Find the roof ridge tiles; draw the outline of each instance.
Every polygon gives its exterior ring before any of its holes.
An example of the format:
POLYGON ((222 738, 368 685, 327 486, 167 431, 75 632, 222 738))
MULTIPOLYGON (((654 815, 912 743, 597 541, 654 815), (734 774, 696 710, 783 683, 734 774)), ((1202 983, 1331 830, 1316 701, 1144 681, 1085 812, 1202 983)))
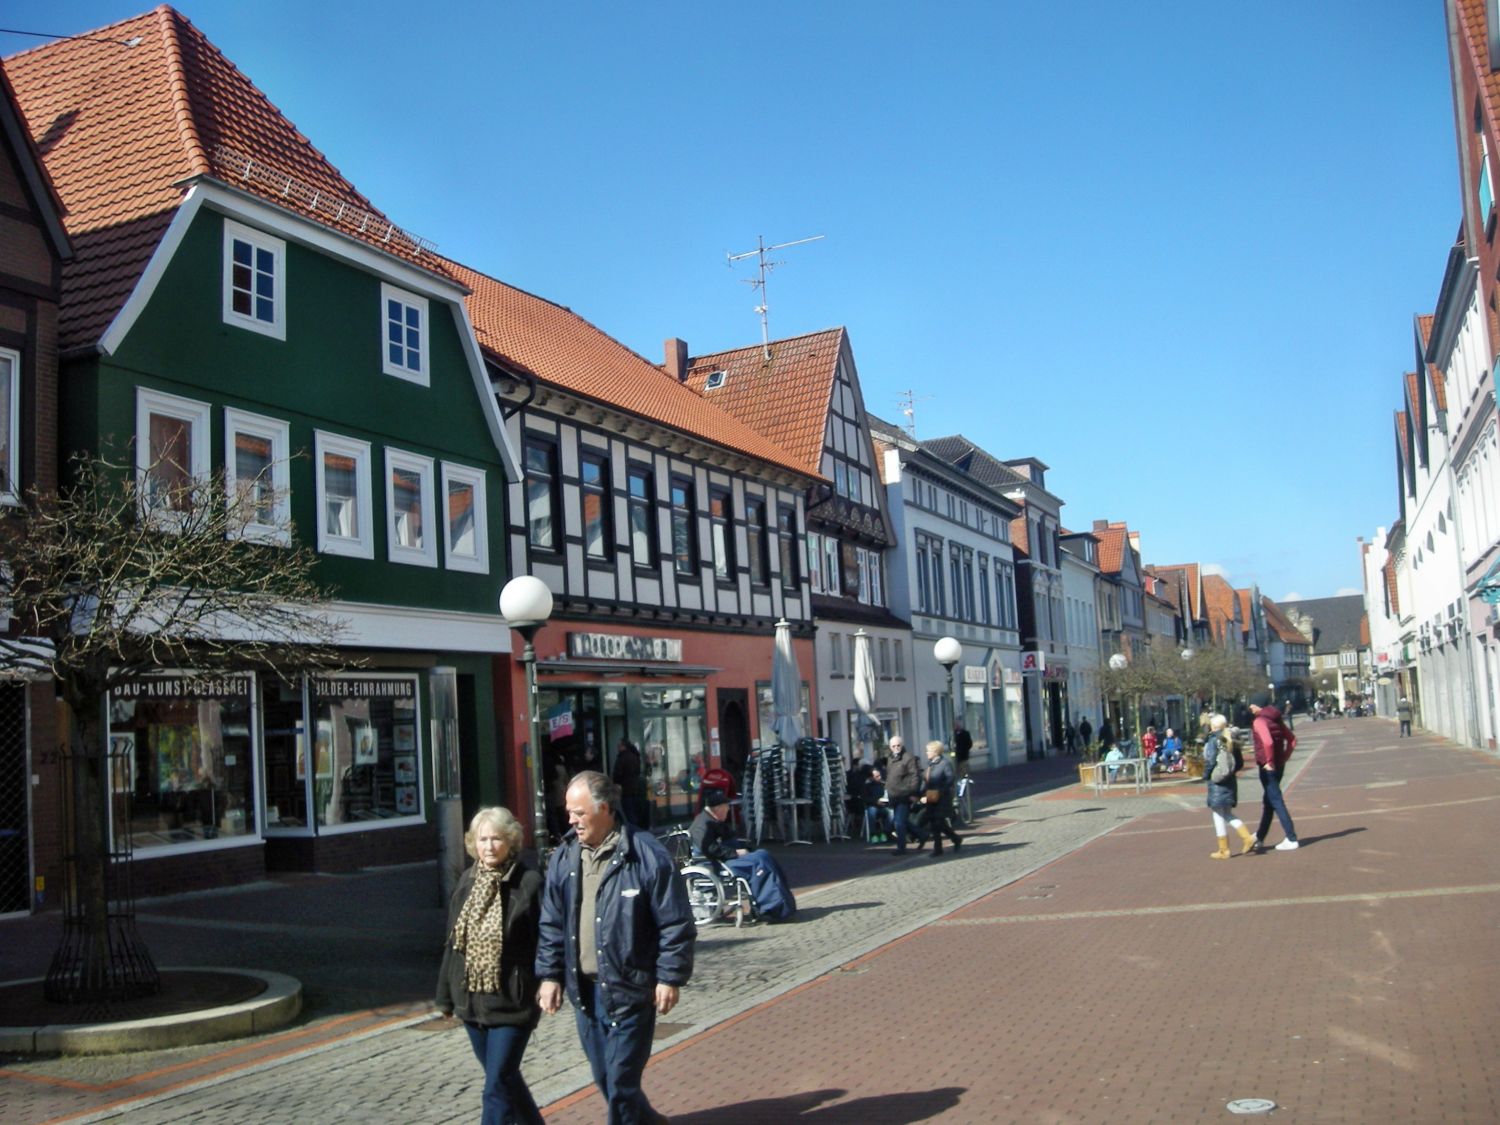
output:
POLYGON ((211 173, 211 164, 198 131, 183 55, 181 36, 181 22, 191 28, 192 24, 168 5, 161 5, 152 12, 161 27, 167 57, 168 83, 175 124, 193 176, 211 173))
POLYGON ((840 325, 791 336, 771 340, 764 344, 754 344, 708 352, 689 357, 689 366, 721 356, 740 354, 763 349, 767 347, 774 349, 780 346, 816 337, 847 332, 846 326, 840 325))

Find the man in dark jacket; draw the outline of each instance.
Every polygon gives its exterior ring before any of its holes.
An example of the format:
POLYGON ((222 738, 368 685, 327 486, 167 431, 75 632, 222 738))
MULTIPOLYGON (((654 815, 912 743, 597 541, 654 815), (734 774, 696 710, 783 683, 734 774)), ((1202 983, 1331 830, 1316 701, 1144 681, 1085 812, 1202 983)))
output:
POLYGON ((607 1106, 610 1125, 634 1125, 662 1120, 640 1087, 650 1052, 656 1016, 671 1012, 691 974, 696 933, 685 891, 672 860, 655 838, 624 823, 619 812, 617 787, 603 774, 586 770, 573 778, 566 792, 566 807, 572 831, 551 859, 544 887, 536 968, 539 1007, 548 1015, 559 1011, 564 985, 573 1006, 581 1044, 607 1106))
POLYGON ((969 773, 969 762, 972 750, 973 741, 971 736, 964 726, 961 720, 955 719, 953 726, 953 737, 952 741, 953 761, 958 777, 966 777, 969 773))
POLYGON ((1286 763, 1296 744, 1295 736, 1282 720, 1281 712, 1271 704, 1269 693, 1262 692, 1252 696, 1248 706, 1253 718, 1251 726, 1256 761, 1263 792, 1263 807, 1259 827, 1252 844, 1245 849, 1261 852, 1274 815, 1280 822, 1286 838, 1275 846, 1276 850, 1288 851, 1297 849, 1299 845, 1293 822, 1281 792, 1281 781, 1286 763))
MULTIPOLYGON (((910 802, 917 794, 922 784, 921 770, 914 758, 905 750, 904 741, 900 735, 896 735, 889 741, 889 757, 886 768, 886 791, 893 818, 897 845, 893 854, 901 855, 907 852, 908 819, 910 802)), ((919 849, 926 843, 925 838, 913 832, 919 849)))

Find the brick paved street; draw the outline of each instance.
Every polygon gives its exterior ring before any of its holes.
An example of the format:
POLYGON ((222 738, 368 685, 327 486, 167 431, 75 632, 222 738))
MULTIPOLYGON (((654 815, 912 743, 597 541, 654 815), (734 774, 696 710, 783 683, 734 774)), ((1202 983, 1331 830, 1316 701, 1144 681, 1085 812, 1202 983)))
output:
MULTIPOLYGON (((1213 838, 1197 784, 1101 798, 1056 780, 1072 763, 1037 763, 980 779, 985 820, 956 857, 899 859, 850 843, 782 851, 799 890, 802 917, 794 926, 706 930, 694 983, 666 1028, 646 1080, 657 1106, 678 1122, 1145 1121, 1224 1119, 1229 1098, 1272 1098, 1278 1121, 1499 1120, 1496 927, 1500 869, 1490 837, 1500 786, 1496 759, 1423 738, 1397 743, 1392 723, 1366 720, 1303 725, 1288 798, 1305 846, 1300 851, 1210 862, 1213 838), (1007 797, 1034 781, 1041 791, 1007 797)), ((155 1122, 457 1122, 477 1119, 477 1071, 461 1033, 425 1013, 437 923, 418 871, 337 882, 348 910, 314 922, 274 908, 306 896, 297 886, 147 904, 145 927, 164 964, 178 963, 156 943, 210 934, 240 959, 201 962, 274 968, 307 978, 314 1001, 307 1025, 262 1040, 124 1059, 8 1059, 0 1076, 0 1117, 14 1123, 118 1117, 155 1122), (372 888, 400 891, 385 931, 368 934, 378 959, 356 956, 327 975, 305 961, 315 942, 327 961, 352 940, 338 918, 355 916, 372 888), (389 958, 390 979, 371 968, 389 958)), ((553 1122, 602 1121, 566 1014, 544 1022, 527 1056, 527 1074, 553 1122)), ((1242 810, 1252 822, 1260 803, 1254 783, 1242 784, 1242 810)))

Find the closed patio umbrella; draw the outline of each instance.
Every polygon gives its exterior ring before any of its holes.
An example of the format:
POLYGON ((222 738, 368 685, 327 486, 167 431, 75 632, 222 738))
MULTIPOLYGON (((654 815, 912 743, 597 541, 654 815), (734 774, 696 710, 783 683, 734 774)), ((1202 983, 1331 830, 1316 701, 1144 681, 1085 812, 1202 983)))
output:
POLYGON ((877 683, 874 663, 871 652, 871 637, 862 628, 854 634, 853 693, 855 705, 861 717, 860 741, 862 762, 868 763, 873 760, 873 747, 874 731, 879 729, 879 721, 875 713, 877 704, 877 683))
POLYGON ((793 649, 789 622, 783 618, 777 622, 772 674, 772 689, 773 729, 784 749, 783 753, 790 785, 790 798, 784 802, 790 810, 792 822, 790 843, 808 843, 799 838, 798 802, 795 784, 796 770, 796 746, 802 735, 800 720, 801 696, 801 678, 795 653, 793 649))

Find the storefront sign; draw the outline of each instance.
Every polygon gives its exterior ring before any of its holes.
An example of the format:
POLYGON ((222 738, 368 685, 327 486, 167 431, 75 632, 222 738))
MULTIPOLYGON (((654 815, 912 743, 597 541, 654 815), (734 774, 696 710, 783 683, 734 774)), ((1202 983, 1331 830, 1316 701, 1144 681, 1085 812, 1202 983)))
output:
POLYGON ((416 699, 416 681, 407 677, 389 679, 314 677, 312 681, 313 694, 318 697, 345 699, 416 699))
POLYGON ((122 684, 113 691, 114 698, 121 700, 224 699, 250 695, 251 682, 249 676, 229 674, 197 676, 152 676, 122 684))
POLYGON ((1021 657, 1022 673, 1030 673, 1045 672, 1046 666, 1045 653, 1039 650, 1022 652, 1021 657))
POLYGON ((972 666, 965 665, 962 670, 962 682, 966 684, 974 684, 983 685, 988 681, 984 665, 972 666))
POLYGON ((575 658, 626 660, 644 660, 666 662, 682 662, 682 640, 675 638, 651 637, 617 634, 583 633, 569 633, 567 637, 569 656, 575 658))

